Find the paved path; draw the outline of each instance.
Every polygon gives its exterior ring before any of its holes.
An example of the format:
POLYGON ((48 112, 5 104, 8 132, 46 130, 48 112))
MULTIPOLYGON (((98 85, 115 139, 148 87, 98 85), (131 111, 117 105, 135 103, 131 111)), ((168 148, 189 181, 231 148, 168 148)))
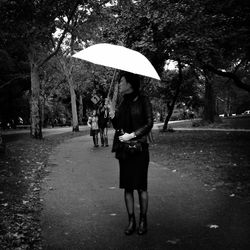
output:
MULTIPOLYGON (((42 223, 42 232, 44 239, 44 249, 63 249, 67 250, 88 249, 185 249, 227 249, 249 249, 250 202, 239 198, 226 196, 218 191, 210 191, 201 183, 188 177, 181 176, 178 172, 174 173, 155 162, 150 162, 149 175, 149 190, 150 198, 148 219, 149 223, 149 230, 147 235, 141 236, 136 235, 126 236, 122 232, 127 223, 127 216, 125 210, 122 190, 118 189, 118 164, 109 148, 92 148, 92 140, 88 135, 69 140, 57 147, 51 155, 48 166, 50 172, 44 181, 42 196, 43 200, 42 223)), ((139 211, 138 202, 136 202, 136 215, 139 211)))
MULTIPOLYGON (((44 137, 55 134, 59 134, 73 131, 71 126, 68 127, 61 127, 47 128, 43 128, 42 131, 44 137)), ((12 129, 0 131, 2 134, 3 135, 21 134, 25 134, 30 133, 30 129, 28 128, 26 129, 12 129)), ((79 130, 82 131, 88 129, 88 126, 86 125, 81 125, 80 127, 79 125, 79 130)))

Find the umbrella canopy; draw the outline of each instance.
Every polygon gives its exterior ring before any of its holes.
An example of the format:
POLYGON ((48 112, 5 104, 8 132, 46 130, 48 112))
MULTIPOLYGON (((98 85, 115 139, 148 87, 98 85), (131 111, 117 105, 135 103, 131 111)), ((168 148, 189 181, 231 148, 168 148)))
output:
POLYGON ((150 62, 145 56, 138 52, 134 50, 126 48, 122 46, 104 43, 100 43, 89 47, 73 55, 73 57, 85 60, 91 62, 95 64, 101 65, 121 70, 130 72, 136 74, 141 75, 160 80, 160 78, 155 69, 150 62))

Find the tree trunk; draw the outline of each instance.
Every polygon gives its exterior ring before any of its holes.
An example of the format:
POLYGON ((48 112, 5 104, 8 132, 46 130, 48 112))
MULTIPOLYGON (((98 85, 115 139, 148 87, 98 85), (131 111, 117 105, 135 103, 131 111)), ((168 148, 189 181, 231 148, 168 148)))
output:
POLYGON ((74 87, 73 82, 72 76, 70 75, 69 74, 68 81, 70 89, 71 99, 72 118, 72 130, 73 132, 77 132, 79 131, 78 118, 77 113, 76 96, 74 87))
POLYGON ((30 105, 30 109, 31 115, 30 113, 31 125, 31 136, 37 139, 42 139, 42 127, 40 109, 40 81, 38 71, 38 67, 36 63, 34 62, 33 58, 30 58, 31 74, 31 94, 30 105))
POLYGON ((178 67, 179 79, 178 84, 176 88, 175 94, 171 102, 168 106, 168 114, 164 122, 163 131, 167 131, 168 125, 168 123, 172 115, 175 105, 176 102, 180 92, 180 88, 183 82, 183 78, 182 69, 181 61, 179 59, 178 61, 178 67))
POLYGON ((45 116, 45 99, 43 98, 41 102, 41 127, 44 128, 45 126, 44 122, 45 116))
POLYGON ((45 126, 44 122, 45 116, 45 100, 44 91, 45 81, 44 78, 41 82, 41 90, 42 94, 40 95, 41 99, 40 97, 41 103, 41 125, 43 129, 45 126))
POLYGON ((79 123, 82 124, 83 124, 83 99, 81 93, 79 96, 79 123))
POLYGON ((168 106, 167 111, 168 109, 168 112, 164 122, 163 131, 167 131, 168 127, 168 123, 172 115, 176 101, 175 96, 172 101, 166 106, 168 106))
POLYGON ((79 130, 78 118, 77 114, 76 95, 73 82, 72 73, 72 63, 70 60, 67 65, 67 59, 63 58, 60 60, 63 72, 66 78, 69 85, 70 92, 71 96, 71 101, 72 119, 72 131, 74 132, 78 132, 79 130))
POLYGON ((204 110, 203 117, 204 121, 208 122, 209 123, 213 123, 215 120, 216 109, 215 108, 215 103, 214 92, 211 80, 209 77, 206 77, 205 84, 205 95, 204 110))

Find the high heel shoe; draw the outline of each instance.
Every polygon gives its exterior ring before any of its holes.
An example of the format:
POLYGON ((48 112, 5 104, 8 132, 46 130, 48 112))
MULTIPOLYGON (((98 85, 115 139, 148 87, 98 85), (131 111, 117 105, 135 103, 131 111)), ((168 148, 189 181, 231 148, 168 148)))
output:
POLYGON ((138 235, 142 235, 146 233, 147 233, 147 219, 146 215, 140 215, 140 220, 139 224, 138 231, 137 230, 138 235))
POLYGON ((126 235, 130 235, 134 233, 136 229, 136 224, 135 215, 129 215, 129 222, 128 226, 125 230, 124 232, 126 235))

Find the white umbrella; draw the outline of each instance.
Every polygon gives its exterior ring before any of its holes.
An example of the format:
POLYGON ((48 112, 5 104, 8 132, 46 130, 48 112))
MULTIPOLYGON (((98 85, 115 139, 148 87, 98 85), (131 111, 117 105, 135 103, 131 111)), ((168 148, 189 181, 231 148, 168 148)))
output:
POLYGON ((138 52, 134 50, 126 48, 122 46, 104 43, 100 43, 89 47, 73 55, 73 57, 81 59, 97 64, 121 70, 130 72, 136 74, 141 75, 160 80, 160 78, 155 69, 150 62, 145 56, 138 52))

